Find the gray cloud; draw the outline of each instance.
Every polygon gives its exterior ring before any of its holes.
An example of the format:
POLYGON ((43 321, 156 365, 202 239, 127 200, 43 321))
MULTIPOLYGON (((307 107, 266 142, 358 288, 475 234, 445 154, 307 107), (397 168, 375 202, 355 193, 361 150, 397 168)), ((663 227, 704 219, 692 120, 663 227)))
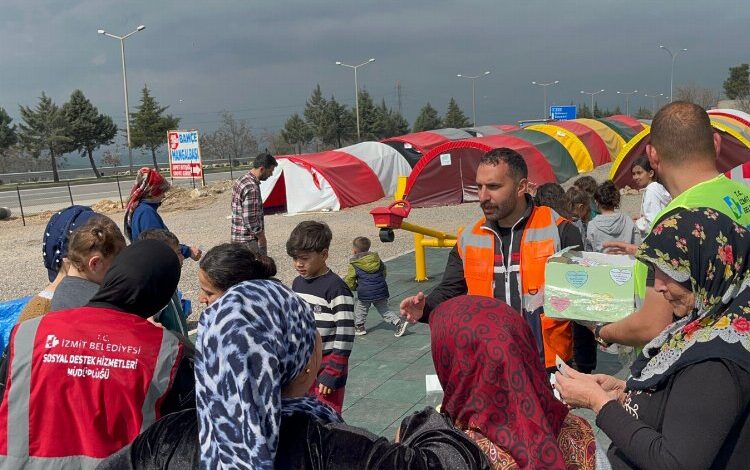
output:
MULTIPOLYGON (((607 89, 598 101, 604 106, 625 105, 614 91, 638 89, 649 92, 669 92, 669 56, 658 48, 658 44, 691 49, 677 60, 676 83, 691 81, 719 90, 730 65, 750 61, 746 51, 750 13, 739 1, 670 0, 665 2, 592 0, 550 1, 331 1, 167 1, 67 2, 6 0, 0 26, 0 105, 16 117, 18 104, 33 104, 43 89, 61 104, 75 87, 82 89, 99 108, 119 121, 123 119, 119 43, 95 34, 99 27, 123 35, 143 23, 147 28, 126 41, 131 108, 137 105, 141 87, 147 83, 161 103, 171 105, 170 111, 182 117, 186 126, 210 130, 217 125, 219 110, 230 110, 256 127, 278 128, 290 113, 300 111, 315 83, 320 83, 325 93, 350 104, 353 100, 352 72, 334 65, 337 59, 351 64, 374 56, 377 62, 361 69, 360 82, 375 97, 395 106, 395 83, 403 84, 405 114, 411 121, 427 100, 442 112, 452 95, 469 115, 471 111, 470 83, 456 78, 456 73, 471 74, 491 70, 493 74, 477 82, 478 121, 501 123, 540 115, 543 92, 529 82, 560 79, 560 84, 550 89, 550 103, 583 102, 580 89, 607 89)), ((636 96, 630 106, 649 106, 650 100, 636 96)))

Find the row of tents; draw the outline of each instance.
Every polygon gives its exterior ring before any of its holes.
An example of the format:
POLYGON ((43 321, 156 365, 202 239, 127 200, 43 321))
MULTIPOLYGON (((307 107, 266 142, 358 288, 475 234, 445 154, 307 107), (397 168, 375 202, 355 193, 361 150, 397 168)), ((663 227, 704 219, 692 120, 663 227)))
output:
MULTIPOLYGON (((644 152, 650 129, 648 124, 622 114, 601 119, 578 119, 535 124, 521 128, 515 125, 497 125, 458 129, 443 129, 409 134, 386 139, 381 142, 365 142, 335 150, 299 155, 280 156, 278 169, 261 187, 265 208, 281 208, 291 214, 303 212, 334 211, 372 202, 395 192, 399 176, 408 176, 404 196, 414 207, 426 207, 474 201, 478 199, 475 177, 479 160, 485 152, 499 148, 512 148, 523 156, 529 168, 529 179, 535 183, 562 182, 605 164, 612 163, 610 176, 620 188, 631 184, 630 163, 644 152)), ((732 110, 711 110, 710 114, 712 125, 724 137, 718 164, 721 171, 729 171, 736 166, 750 161, 750 115, 732 110)))

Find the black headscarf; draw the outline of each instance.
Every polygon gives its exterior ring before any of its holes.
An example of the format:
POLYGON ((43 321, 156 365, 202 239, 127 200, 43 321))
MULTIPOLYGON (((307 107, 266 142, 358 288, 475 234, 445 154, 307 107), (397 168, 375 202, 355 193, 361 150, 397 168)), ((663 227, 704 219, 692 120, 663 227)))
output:
POLYGON ((750 372, 750 232, 727 216, 708 207, 680 211, 659 223, 641 245, 636 256, 640 260, 653 266, 691 290, 695 296, 695 307, 689 314, 673 323, 647 345, 632 367, 632 378, 627 382, 630 389, 645 389, 658 385, 686 366, 711 359, 725 359, 733 362, 750 372))
POLYGON ((175 291, 180 277, 180 265, 177 255, 166 243, 158 240, 140 240, 127 247, 117 256, 105 277, 99 290, 87 306, 109 308, 138 315, 144 319, 156 314, 167 304, 175 291))

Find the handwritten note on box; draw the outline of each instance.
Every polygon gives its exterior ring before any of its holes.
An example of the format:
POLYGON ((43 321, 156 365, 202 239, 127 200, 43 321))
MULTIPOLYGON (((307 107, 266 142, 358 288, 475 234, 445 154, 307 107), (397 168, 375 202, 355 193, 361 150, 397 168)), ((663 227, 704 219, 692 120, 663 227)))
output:
POLYGON ((599 322, 614 322, 631 314, 634 310, 634 286, 633 273, 634 259, 628 256, 586 252, 579 252, 566 249, 554 255, 548 259, 545 271, 544 311, 546 316, 553 318, 599 322))

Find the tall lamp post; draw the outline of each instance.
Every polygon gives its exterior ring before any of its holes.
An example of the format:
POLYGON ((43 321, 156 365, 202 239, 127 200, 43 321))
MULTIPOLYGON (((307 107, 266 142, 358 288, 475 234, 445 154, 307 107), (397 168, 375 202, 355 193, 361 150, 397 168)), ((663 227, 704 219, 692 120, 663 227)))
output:
POLYGON ((349 65, 344 63, 340 61, 335 62, 335 64, 344 67, 350 68, 354 70, 355 101, 356 116, 357 136, 357 140, 360 141, 360 120, 358 100, 358 91, 357 69, 363 66, 375 61, 375 58, 371 58, 366 61, 360 64, 356 65, 349 65))
POLYGON ((630 96, 636 94, 638 90, 634 90, 631 92, 624 92, 618 91, 615 93, 625 95, 626 99, 626 115, 630 117, 629 110, 629 100, 630 96))
POLYGON ((547 87, 558 84, 560 80, 554 80, 556 81, 546 83, 542 83, 534 81, 531 81, 532 85, 536 85, 542 87, 544 91, 544 108, 542 117, 545 119, 549 116, 549 111, 547 105, 547 87))
POLYGON ((659 97, 663 97, 664 93, 650 95, 646 93, 645 92, 644 97, 651 98, 652 100, 652 119, 656 112, 656 102, 659 97))
POLYGON ((129 118, 128 90, 127 83, 126 68, 124 46, 124 40, 136 33, 146 29, 145 25, 139 25, 137 29, 124 36, 119 36, 111 34, 102 29, 98 29, 98 34, 120 40, 124 92, 125 110, 126 130, 128 149, 129 169, 131 175, 133 172, 133 164, 131 138, 129 118))
POLYGON ((604 92, 606 90, 602 89, 601 90, 592 92, 582 91, 579 92, 582 94, 586 94, 591 96, 591 111, 592 117, 596 117, 594 114, 594 96, 604 92))
POLYGON ((673 98, 674 66, 677 55, 681 52, 687 52, 688 50, 684 48, 678 50, 674 53, 668 48, 663 45, 660 45, 659 48, 665 50, 670 55, 671 59, 670 87, 670 94, 669 99, 671 104, 673 98))
POLYGON ((468 76, 460 74, 456 74, 458 78, 465 78, 471 80, 472 86, 472 118, 473 116, 472 123, 473 121, 472 127, 477 125, 476 121, 476 117, 475 92, 475 83, 476 79, 489 75, 492 72, 488 71, 483 72, 485 73, 475 76, 468 76))

